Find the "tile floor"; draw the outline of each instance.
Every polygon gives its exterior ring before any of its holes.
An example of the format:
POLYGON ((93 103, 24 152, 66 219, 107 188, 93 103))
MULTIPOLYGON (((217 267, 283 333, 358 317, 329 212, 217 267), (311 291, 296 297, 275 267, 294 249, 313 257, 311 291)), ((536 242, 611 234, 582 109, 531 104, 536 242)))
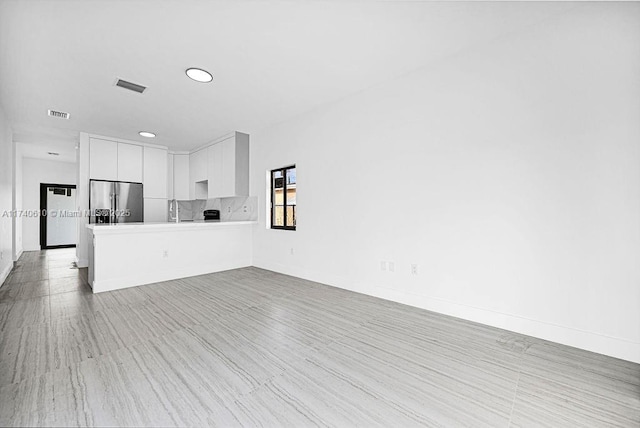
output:
POLYGON ((86 284, 86 270, 72 268, 74 249, 25 253, 0 291, 0 426, 326 426, 349 427, 471 426, 475 427, 542 426, 555 427, 640 426, 640 365, 377 299, 256 268, 235 270, 94 295, 86 284))

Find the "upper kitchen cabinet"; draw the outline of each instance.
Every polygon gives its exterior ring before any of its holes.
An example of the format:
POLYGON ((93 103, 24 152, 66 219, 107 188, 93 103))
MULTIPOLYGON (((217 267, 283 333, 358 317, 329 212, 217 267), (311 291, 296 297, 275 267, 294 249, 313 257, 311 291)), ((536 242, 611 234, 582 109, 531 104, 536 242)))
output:
POLYGON ((143 183, 143 147, 138 145, 118 143, 117 170, 117 180, 120 181, 143 183))
POLYGON ((207 172, 208 180, 209 198, 244 196, 248 196, 249 192, 249 135, 237 132, 235 132, 233 136, 229 138, 212 145, 207 148, 207 172))
POLYGON ((173 154, 173 192, 174 190, 173 199, 180 200, 190 200, 190 193, 189 158, 189 154, 173 154))
POLYGON ((207 171, 207 149, 205 148, 189 154, 189 171, 190 199, 206 199, 207 197, 208 178, 207 171))
POLYGON ((143 147, 143 192, 145 198, 167 198, 167 168, 168 170, 167 150, 165 149, 150 147, 143 147))
POLYGON ((189 155, 190 176, 192 181, 197 182, 207 180, 207 149, 202 149, 189 155))
POLYGON ((222 143, 218 143, 207 147, 207 164, 208 186, 208 198, 215 198, 222 194, 222 143))
MULTIPOLYGON (((97 180, 122 181, 128 182, 143 183, 143 146, 133 143, 127 143, 100 138, 89 137, 89 178, 97 180)), ((166 175, 166 154, 163 169, 166 175)))
POLYGON ((90 138, 89 143, 89 173, 90 179, 118 181, 118 142, 94 138, 90 138))

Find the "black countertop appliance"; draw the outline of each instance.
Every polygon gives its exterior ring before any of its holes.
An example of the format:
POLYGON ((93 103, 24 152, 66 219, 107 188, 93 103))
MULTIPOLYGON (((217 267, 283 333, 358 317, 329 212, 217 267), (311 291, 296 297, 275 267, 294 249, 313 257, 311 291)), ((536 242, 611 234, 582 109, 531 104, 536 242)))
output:
POLYGON ((207 221, 219 221, 220 219, 220 211, 218 210, 204 210, 203 214, 204 216, 204 220, 207 221))

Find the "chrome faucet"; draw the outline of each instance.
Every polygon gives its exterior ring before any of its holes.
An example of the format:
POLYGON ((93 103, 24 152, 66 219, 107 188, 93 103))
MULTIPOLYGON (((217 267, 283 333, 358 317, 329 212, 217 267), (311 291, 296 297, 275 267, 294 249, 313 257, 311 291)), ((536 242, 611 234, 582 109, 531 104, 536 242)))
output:
POLYGON ((178 201, 179 200, 176 199, 172 200, 169 209, 170 217, 170 221, 174 221, 179 224, 179 206, 178 201), (174 212, 174 202, 175 204, 175 215, 174 212), (174 214, 173 218, 172 219, 171 215, 174 214))

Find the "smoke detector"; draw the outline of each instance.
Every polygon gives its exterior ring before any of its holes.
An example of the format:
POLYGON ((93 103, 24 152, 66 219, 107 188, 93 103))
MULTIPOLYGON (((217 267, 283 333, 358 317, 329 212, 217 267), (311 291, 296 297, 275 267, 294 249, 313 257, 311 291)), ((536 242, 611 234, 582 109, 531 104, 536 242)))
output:
POLYGON ((64 119, 68 119, 70 118, 70 114, 66 112, 57 111, 49 109, 48 112, 48 116, 64 119))

